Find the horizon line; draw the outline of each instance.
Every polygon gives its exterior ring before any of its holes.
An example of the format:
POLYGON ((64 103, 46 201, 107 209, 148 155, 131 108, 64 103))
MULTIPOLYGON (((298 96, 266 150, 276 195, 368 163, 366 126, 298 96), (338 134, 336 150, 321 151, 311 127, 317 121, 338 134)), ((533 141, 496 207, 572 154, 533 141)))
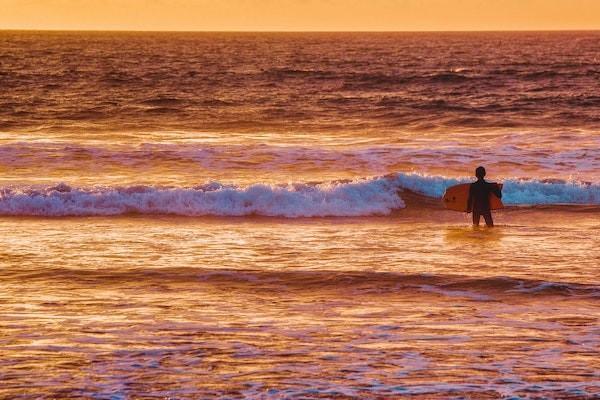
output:
POLYGON ((80 32, 101 33, 105 32, 128 33, 494 33, 513 32, 517 33, 521 32, 525 33, 536 32, 600 32, 600 28, 588 29, 508 29, 504 30, 500 29, 493 29, 479 30, 475 29, 459 30, 156 30, 134 29, 61 29, 45 28, 41 29, 33 28, 0 28, 0 32, 80 32))

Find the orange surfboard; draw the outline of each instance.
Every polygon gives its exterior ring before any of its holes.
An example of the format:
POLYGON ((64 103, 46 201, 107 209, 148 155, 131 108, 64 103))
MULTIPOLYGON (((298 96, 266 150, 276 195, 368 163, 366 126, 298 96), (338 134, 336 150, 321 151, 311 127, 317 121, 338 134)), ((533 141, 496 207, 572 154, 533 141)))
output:
MULTIPOLYGON (((467 211, 470 183, 469 183, 452 186, 447 188, 442 200, 445 208, 456 211, 465 212, 467 211)), ((491 192, 490 197, 490 209, 493 210, 504 208, 502 201, 495 195, 491 192)), ((502 183, 497 185, 502 189, 502 183)))

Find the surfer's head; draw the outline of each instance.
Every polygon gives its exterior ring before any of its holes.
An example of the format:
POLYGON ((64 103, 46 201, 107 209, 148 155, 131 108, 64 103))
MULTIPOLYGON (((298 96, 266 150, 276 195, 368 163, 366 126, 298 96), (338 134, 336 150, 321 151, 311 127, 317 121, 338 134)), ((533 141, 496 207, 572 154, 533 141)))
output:
POLYGON ((480 166, 476 168, 475 172, 475 176, 479 179, 483 179, 485 176, 486 175, 486 171, 484 167, 482 166, 480 166))

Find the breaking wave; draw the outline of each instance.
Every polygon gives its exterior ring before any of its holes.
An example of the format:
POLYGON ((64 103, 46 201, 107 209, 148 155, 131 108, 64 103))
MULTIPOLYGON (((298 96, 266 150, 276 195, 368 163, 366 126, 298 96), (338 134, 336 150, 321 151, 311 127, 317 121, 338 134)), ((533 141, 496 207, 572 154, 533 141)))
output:
MULTIPOLYGON (((401 193, 406 189, 431 198, 440 198, 447 187, 457 183, 468 182, 468 178, 460 179, 411 173, 399 173, 382 177, 349 181, 337 181, 314 184, 302 183, 293 183, 282 185, 271 185, 259 183, 247 186, 226 185, 214 182, 193 187, 133 186, 119 186, 73 187, 63 183, 52 186, 13 186, 0 188, 0 214, 19 216, 78 216, 140 214, 169 214, 187 216, 244 216, 253 215, 294 218, 303 217, 343 217, 388 215, 394 210, 406 207, 401 193)), ((544 205, 565 204, 600 205, 600 184, 571 181, 546 181, 510 179, 504 181, 503 201, 507 205, 544 205)))
POLYGON ((253 215, 287 217, 313 217, 379 215, 389 214, 392 209, 404 207, 402 199, 396 194, 391 181, 384 179, 376 179, 340 183, 272 185, 260 184, 243 187, 213 183, 187 188, 142 186, 75 188, 64 184, 42 188, 5 188, 0 191, 0 213, 6 215, 59 216, 116 215, 129 214, 170 214, 188 216, 240 216, 253 215))
MULTIPOLYGON (((507 179, 502 181, 503 185, 503 201, 505 205, 523 205, 527 206, 540 205, 561 205, 565 204, 580 205, 600 205, 600 184, 589 182, 559 180, 555 179, 549 180, 519 179, 507 179)), ((439 176, 426 176, 418 174, 397 174, 394 178, 398 187, 411 190, 429 197, 441 198, 447 187, 460 183, 470 182, 473 178, 464 178, 458 179, 439 176)))

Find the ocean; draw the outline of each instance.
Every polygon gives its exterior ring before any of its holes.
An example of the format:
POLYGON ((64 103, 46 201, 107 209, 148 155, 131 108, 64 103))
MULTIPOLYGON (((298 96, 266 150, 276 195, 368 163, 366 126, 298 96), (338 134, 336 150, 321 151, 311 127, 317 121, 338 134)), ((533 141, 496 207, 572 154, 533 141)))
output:
POLYGON ((179 33, 2 31, 0 43, 0 399, 92 398, 97 399, 297 398, 526 399, 600 399, 600 32, 376 33, 179 33), (445 210, 440 199, 448 185, 473 181, 474 168, 484 164, 490 181, 502 182, 505 208, 494 213, 495 228, 472 228, 469 215, 445 210))

